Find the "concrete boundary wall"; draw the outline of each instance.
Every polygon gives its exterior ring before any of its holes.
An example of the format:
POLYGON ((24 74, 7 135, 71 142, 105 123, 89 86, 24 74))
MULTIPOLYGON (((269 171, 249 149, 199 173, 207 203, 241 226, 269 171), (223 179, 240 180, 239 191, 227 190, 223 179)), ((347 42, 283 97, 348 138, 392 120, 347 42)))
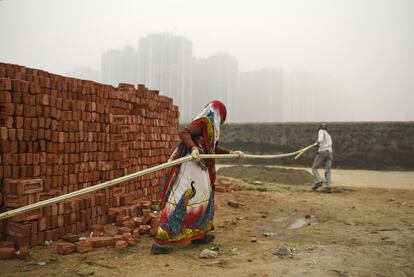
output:
MULTIPOLYGON (((334 167, 339 168, 371 169, 380 170, 414 170, 414 122, 353 122, 347 123, 333 122, 328 124, 330 133, 333 139, 334 155, 334 167)), ((316 142, 318 123, 250 123, 248 124, 224 124, 221 135, 221 145, 233 149, 240 149, 252 153, 265 154, 289 152, 316 142)), ((260 163, 311 166, 316 151, 310 151, 297 161, 290 158, 279 160, 255 161, 260 163)))

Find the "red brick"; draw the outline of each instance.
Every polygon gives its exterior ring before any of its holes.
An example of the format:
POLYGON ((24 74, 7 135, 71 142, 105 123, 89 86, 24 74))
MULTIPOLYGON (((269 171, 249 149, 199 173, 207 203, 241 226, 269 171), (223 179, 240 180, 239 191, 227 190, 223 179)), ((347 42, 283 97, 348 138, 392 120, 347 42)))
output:
POLYGON ((126 240, 129 245, 132 246, 136 245, 139 241, 139 237, 133 236, 134 235, 130 235, 128 236, 124 236, 124 240, 126 240))
POLYGON ((45 232, 41 231, 43 232, 39 232, 38 235, 38 245, 43 245, 43 244, 45 240, 45 232))
POLYGON ((21 84, 21 92, 25 93, 29 92, 29 83, 26 81, 22 81, 21 84))
POLYGON ((146 225, 150 223, 152 219, 156 218, 156 216, 151 212, 147 213, 146 213, 143 218, 142 223, 144 225, 146 225))
POLYGON ((28 259, 30 254, 30 247, 28 246, 22 246, 18 251, 18 256, 17 254, 18 259, 23 260, 28 259))
POLYGON ((91 224, 90 231, 95 233, 95 232, 99 234, 99 233, 103 233, 104 231, 104 226, 102 225, 97 224, 93 224, 92 226, 91 224))
POLYGON ((16 110, 14 111, 15 115, 20 116, 24 115, 23 114, 24 109, 23 105, 19 105, 21 104, 15 106, 16 110))
POLYGON ((56 216, 58 215, 58 205, 56 204, 54 204, 50 206, 51 208, 51 215, 55 217, 56 216))
POLYGON ((95 231, 91 231, 89 234, 89 237, 100 237, 103 233, 95 231))
POLYGON ((46 192, 40 192, 36 194, 36 200, 39 201, 43 201, 48 199, 53 198, 53 194, 46 192))
POLYGON ((135 222, 130 220, 126 221, 125 220, 122 224, 123 227, 128 227, 126 228, 133 229, 135 226, 135 222))
POLYGON ((30 246, 33 247, 41 244, 40 239, 39 241, 39 237, 37 233, 32 233, 31 235, 30 246))
POLYGON ((53 240, 53 231, 51 230, 46 230, 45 233, 45 240, 49 241, 53 240))
POLYGON ((7 234, 18 238, 25 238, 30 237, 31 231, 31 224, 29 223, 21 223, 13 222, 9 221, 7 227, 7 234))
POLYGON ((114 235, 113 238, 115 241, 122 240, 123 240, 123 237, 125 236, 121 235, 114 235))
POLYGON ((10 92, 4 91, 0 91, 0 103, 8 103, 12 102, 12 97, 10 92))
POLYGON ((75 244, 66 242, 62 242, 64 243, 58 243, 56 249, 58 254, 63 255, 67 255, 72 253, 75 252, 76 248, 75 244))
POLYGON ((123 222, 130 220, 130 217, 128 216, 118 216, 115 221, 117 226, 122 226, 123 222))
POLYGON ((93 246, 91 241, 80 241, 75 243, 76 247, 76 251, 79 253, 84 253, 89 252, 93 250, 93 246))
POLYGON ((10 79, 8 78, 0 78, 0 90, 11 91, 12 87, 12 84, 10 79))
POLYGON ((2 247, 0 249, 0 260, 5 260, 12 259, 16 250, 14 249, 16 248, 2 247))
POLYGON ((226 188, 222 186, 215 186, 215 192, 225 193, 226 192, 226 188))
POLYGON ((140 234, 140 232, 139 228, 137 228, 133 230, 132 235, 139 238, 140 234))
POLYGON ((91 238, 87 238, 87 241, 91 241, 92 244, 94 248, 109 247, 113 247, 114 245, 115 240, 111 237, 93 237, 91 238))
POLYGON ((13 241, 9 241, 7 240, 5 241, 0 241, 0 248, 15 248, 15 243, 13 241))
POLYGON ((16 133, 17 133, 16 129, 12 128, 9 128, 8 131, 8 137, 10 141, 15 141, 16 139, 16 133))
POLYGON ((228 205, 235 208, 239 208, 240 207, 240 203, 234 200, 228 200, 228 205))
POLYGON ((31 224, 31 231, 32 235, 34 233, 38 233, 38 222, 36 221, 32 221, 31 224))
POLYGON ((51 226, 56 228, 52 229, 52 239, 53 241, 57 241, 59 238, 59 229, 55 227, 57 227, 57 224, 53 224, 55 225, 51 226))
POLYGON ((128 248, 128 242, 124 240, 119 240, 117 241, 116 241, 115 245, 115 249, 119 250, 123 250, 128 248))
POLYGON ((78 234, 77 225, 78 224, 70 224, 69 227, 71 229, 68 229, 69 231, 76 234, 77 232, 78 234))
POLYGON ((35 82, 30 82, 29 87, 29 92, 32 94, 36 94, 41 92, 41 88, 39 83, 35 82))
POLYGON ((49 96, 46 94, 37 94, 36 97, 36 104, 41 105, 48 106, 49 104, 49 96))
POLYGON ((129 192, 131 193, 126 193, 120 196, 121 204, 123 206, 130 205, 132 202, 136 197, 136 193, 134 192, 129 192))
POLYGON ((66 233, 62 238, 65 242, 75 243, 76 242, 79 240, 79 235, 74 234, 70 233, 66 233))
POLYGON ((142 213, 144 217, 150 213, 152 213, 152 210, 150 209, 142 209, 142 213))
POLYGON ((20 238, 10 235, 7 236, 8 240, 9 240, 14 242, 17 248, 19 248, 23 246, 30 246, 30 236, 25 238, 20 238))
POLYGON ((152 202, 150 201, 143 201, 142 204, 142 209, 150 209, 152 204, 152 202))
POLYGON ((12 100, 12 102, 16 104, 20 104, 23 103, 23 96, 22 98, 23 94, 20 92, 14 92, 11 94, 12 100))
POLYGON ((63 202, 59 203, 58 213, 61 214, 69 214, 71 211, 71 203, 69 202, 63 202))
POLYGON ((15 222, 28 221, 35 220, 40 218, 42 214, 41 211, 41 209, 36 209, 38 210, 33 210, 25 213, 23 214, 18 215, 11 218, 8 220, 15 222))
POLYGON ((151 226, 149 225, 140 225, 139 228, 139 234, 142 235, 148 235, 150 234, 151 226))
MULTIPOLYGON (((19 194, 30 194, 39 192, 43 191, 43 183, 42 179, 6 179, 5 182, 5 186, 10 187, 15 187, 16 192, 19 194)), ((32 155, 26 155, 26 158, 30 158, 28 159, 31 160, 32 155)), ((26 163, 28 162, 26 159, 26 163)))
POLYGON ((125 227, 119 227, 118 230, 118 235, 129 234, 131 234, 133 230, 133 229, 125 227))
POLYGON ((52 210, 51 206, 47 206, 43 207, 43 213, 44 217, 49 218, 52 216, 52 210))
MULTIPOLYGON (((3 191, 8 194, 16 194, 17 192, 16 185, 15 187, 13 180, 15 179, 11 179, 7 178, 8 179, 4 179, 3 184, 3 191)), ((3 161, 4 159, 4 154, 3 156, 3 161)))
POLYGON ((0 127, 0 138, 3 140, 7 140, 9 137, 9 130, 5 127, 0 127))
POLYGON ((1 115, 12 116, 15 114, 15 105, 12 103, 4 103, 0 104, 0 113, 1 115))
POLYGON ((0 126, 2 126, 8 128, 13 128, 15 126, 14 122, 14 118, 16 117, 8 116, 0 116, 0 126))
POLYGON ((21 81, 19 80, 13 79, 11 80, 12 82, 12 90, 15 91, 19 91, 17 92, 21 91, 21 81))
POLYGON ((39 231, 45 231, 47 227, 47 224, 46 219, 47 218, 44 217, 40 218, 38 222, 39 226, 38 225, 39 231))

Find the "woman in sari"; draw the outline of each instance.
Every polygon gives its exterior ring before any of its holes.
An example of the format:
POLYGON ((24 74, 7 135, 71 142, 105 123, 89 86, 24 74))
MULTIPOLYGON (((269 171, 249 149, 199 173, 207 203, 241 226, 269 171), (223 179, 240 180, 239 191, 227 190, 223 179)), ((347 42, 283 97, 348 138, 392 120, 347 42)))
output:
POLYGON ((238 154, 240 158, 244 158, 244 153, 240 151, 231 151, 218 146, 220 135, 220 128, 226 118, 226 107, 217 99, 208 104, 192 123, 180 130, 179 134, 181 141, 175 149, 169 160, 191 155, 194 159, 169 169, 164 177, 162 191, 162 213, 160 222, 151 251, 152 254, 171 254, 174 245, 189 242, 199 244, 207 244, 214 240, 214 235, 208 233, 214 230, 213 220, 214 216, 214 185, 216 176, 214 159, 200 160, 200 154, 226 154, 233 153, 238 154))

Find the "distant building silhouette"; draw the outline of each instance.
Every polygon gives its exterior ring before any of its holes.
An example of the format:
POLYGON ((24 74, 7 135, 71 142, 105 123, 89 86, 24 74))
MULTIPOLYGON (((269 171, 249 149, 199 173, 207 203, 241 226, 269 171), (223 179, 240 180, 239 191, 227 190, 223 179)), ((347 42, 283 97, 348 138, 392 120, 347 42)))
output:
MULTIPOLYGON (((222 100, 227 105, 230 110, 234 110, 234 102, 237 91, 238 63, 234 57, 224 53, 219 53, 204 59, 194 59, 193 66, 193 88, 192 86, 193 98, 192 105, 194 110, 199 110, 210 101, 216 99, 222 100)), ((235 114, 233 113, 229 112, 228 121, 235 121, 235 114)))
POLYGON ((192 99, 192 43, 184 37, 180 36, 175 36, 168 34, 152 34, 139 39, 138 52, 138 82, 144 84, 148 87, 155 90, 159 90, 161 94, 172 97, 174 101, 180 108, 180 121, 185 122, 190 121, 193 115, 191 107, 192 99))
MULTIPOLYGON (((181 123, 190 122, 210 100, 217 99, 222 100, 226 105, 229 111, 227 121, 232 122, 251 122, 298 121, 315 118, 319 119, 321 115, 320 100, 330 99, 334 81, 314 71, 298 70, 285 73, 280 70, 269 68, 246 72, 240 72, 237 59, 226 53, 220 52, 206 58, 195 58, 192 54, 192 43, 184 37, 167 34, 151 34, 138 40, 138 51, 129 46, 116 50, 108 50, 102 54, 101 69, 101 79, 97 77, 98 71, 86 68, 79 68, 67 74, 80 78, 102 81, 116 86, 120 83, 143 84, 152 89, 172 98, 175 104, 179 106, 181 123)), ((334 107, 324 107, 325 112, 334 107)))
POLYGON ((99 70, 96 70, 86 66, 78 66, 80 67, 76 67, 74 70, 65 72, 65 74, 71 77, 73 77, 86 80, 91 80, 97 82, 101 82, 101 74, 99 70))
POLYGON ((137 59, 138 55, 137 51, 130 46, 127 46, 122 49, 117 49, 105 51, 102 55, 101 64, 102 82, 110 84, 116 86, 120 83, 124 83, 137 84, 137 59))

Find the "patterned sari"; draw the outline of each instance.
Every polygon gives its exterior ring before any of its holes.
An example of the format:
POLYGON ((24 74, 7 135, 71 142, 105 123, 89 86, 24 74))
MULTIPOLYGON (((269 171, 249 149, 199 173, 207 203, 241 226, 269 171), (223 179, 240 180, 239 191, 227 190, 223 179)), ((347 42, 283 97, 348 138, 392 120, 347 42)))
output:
MULTIPOLYGON (((164 177, 163 183, 162 204, 163 209, 160 221, 160 225, 155 236, 154 243, 160 246, 171 246, 177 244, 186 242, 203 237, 210 231, 214 230, 213 222, 214 214, 214 193, 215 171, 214 159, 209 160, 204 160, 206 164, 207 170, 203 170, 196 162, 190 161, 169 169, 164 177)), ((210 113, 193 121, 192 125, 202 124, 203 128, 203 136, 192 138, 201 153, 214 154, 217 141, 216 141, 214 121, 214 114, 210 113)), ((173 153, 179 153, 179 157, 191 155, 191 151, 181 141, 173 153)))

